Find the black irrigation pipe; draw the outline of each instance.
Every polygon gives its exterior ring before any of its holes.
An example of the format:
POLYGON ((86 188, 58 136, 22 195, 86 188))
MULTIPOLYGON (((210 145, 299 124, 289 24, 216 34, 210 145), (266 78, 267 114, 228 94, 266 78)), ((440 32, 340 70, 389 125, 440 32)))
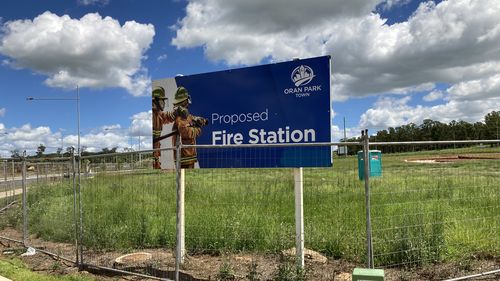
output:
MULTIPOLYGON (((165 281, 170 281, 170 279, 166 279, 158 277, 146 275, 138 273, 121 270, 113 268, 106 267, 87 264, 83 264, 84 267, 88 269, 90 268, 94 268, 98 269, 117 273, 137 276, 139 277, 153 279, 165 281)), ((37 251, 62 260, 72 263, 76 265, 76 263, 74 260, 68 259, 54 253, 33 247, 31 248, 33 248, 37 251)), ((29 248, 25 246, 23 241, 10 238, 6 237, 0 235, 0 239, 2 239, 21 244, 26 248, 29 248)))
POLYGON ((455 281, 464 280, 472 278, 481 277, 492 274, 498 274, 500 273, 500 269, 499 269, 491 271, 482 273, 467 276, 454 278, 445 280, 446 281, 455 281))
POLYGON ((83 268, 87 270, 88 271, 94 269, 107 271, 121 274, 132 275, 139 277, 164 281, 172 281, 171 279, 167 279, 159 277, 147 275, 139 273, 122 270, 114 268, 106 267, 83 263, 83 268))
POLYGON ((11 207, 9 206, 11 206, 16 203, 17 203, 17 201, 13 201, 6 206, 4 208, 0 209, 0 212, 2 212, 7 209, 11 207))
MULTIPOLYGON (((31 248, 35 249, 35 251, 43 253, 52 257, 66 261, 71 263, 75 264, 77 263, 73 260, 66 258, 54 253, 41 249, 35 247, 31 247, 31 248)), ((31 246, 25 246, 23 241, 10 238, 2 236, 0 236, 0 239, 2 239, 17 243, 22 244, 26 249, 29 248, 31 246)))

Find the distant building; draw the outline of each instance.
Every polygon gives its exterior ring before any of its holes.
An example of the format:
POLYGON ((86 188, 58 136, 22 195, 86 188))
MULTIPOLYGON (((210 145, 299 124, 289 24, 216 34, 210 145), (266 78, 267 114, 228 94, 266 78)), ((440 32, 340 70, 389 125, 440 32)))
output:
POLYGON ((347 146, 338 146, 337 153, 339 155, 344 155, 348 154, 348 151, 347 146))

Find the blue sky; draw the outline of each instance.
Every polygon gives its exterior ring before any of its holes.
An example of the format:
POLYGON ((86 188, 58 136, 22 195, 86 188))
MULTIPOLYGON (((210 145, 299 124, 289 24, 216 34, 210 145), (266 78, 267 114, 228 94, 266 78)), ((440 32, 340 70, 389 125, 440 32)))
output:
POLYGON ((119 0, 15 1, 2 1, 0 15, 0 156, 7 157, 15 149, 33 153, 42 142, 51 152, 60 146, 76 145, 76 117, 74 101, 26 101, 26 97, 45 98, 75 98, 77 84, 81 98, 81 123, 82 145, 93 151, 114 147, 138 149, 141 135, 141 148, 150 148, 150 81, 180 74, 192 74, 289 60, 295 57, 332 56, 332 81, 334 121, 332 132, 335 140, 341 137, 344 116, 349 136, 357 135, 361 129, 368 128, 371 132, 412 122, 419 124, 426 118, 447 122, 452 120, 479 121, 490 111, 500 109, 500 9, 495 0, 431 1, 399 0, 366 0, 352 1, 330 0, 299 1, 293 0, 185 0, 159 1, 119 0))

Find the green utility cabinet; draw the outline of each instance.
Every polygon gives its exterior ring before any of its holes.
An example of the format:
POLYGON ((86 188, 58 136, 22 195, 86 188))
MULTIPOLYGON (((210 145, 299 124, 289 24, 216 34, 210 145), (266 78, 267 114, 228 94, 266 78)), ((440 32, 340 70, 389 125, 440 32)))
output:
POLYGON ((355 268, 352 275, 352 281, 384 281, 384 270, 382 269, 373 269, 359 268, 355 268))
MULTIPOLYGON (((369 160, 370 158, 369 165, 370 177, 381 177, 382 175, 382 154, 380 150, 370 150, 369 153, 369 160)), ((363 151, 359 151, 358 154, 358 175, 360 180, 364 180, 364 158, 363 151)))

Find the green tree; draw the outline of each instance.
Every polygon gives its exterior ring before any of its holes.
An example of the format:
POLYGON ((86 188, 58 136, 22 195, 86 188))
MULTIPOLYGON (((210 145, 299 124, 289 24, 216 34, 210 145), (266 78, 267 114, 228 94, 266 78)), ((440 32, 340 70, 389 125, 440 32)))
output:
POLYGON ((485 116, 485 137, 488 139, 500 139, 500 111, 492 111, 485 116))
POLYGON ((481 140, 481 139, 485 139, 485 131, 486 131, 485 127, 486 127, 484 123, 480 122, 477 122, 473 124, 473 131, 474 139, 481 140))
POLYGON ((100 154, 107 154, 116 153, 116 152, 118 148, 119 147, 114 147, 110 149, 105 147, 106 148, 103 148, 100 154))
POLYGON ((20 152, 18 149, 15 149, 9 152, 11 152, 11 158, 19 158, 21 157, 20 152))
POLYGON ((471 140, 475 139, 474 134, 474 128, 473 124, 464 121, 460 121, 459 123, 458 121, 458 139, 461 140, 471 140))
POLYGON ((42 144, 40 144, 37 149, 37 157, 41 157, 45 151, 46 149, 46 147, 42 144))

